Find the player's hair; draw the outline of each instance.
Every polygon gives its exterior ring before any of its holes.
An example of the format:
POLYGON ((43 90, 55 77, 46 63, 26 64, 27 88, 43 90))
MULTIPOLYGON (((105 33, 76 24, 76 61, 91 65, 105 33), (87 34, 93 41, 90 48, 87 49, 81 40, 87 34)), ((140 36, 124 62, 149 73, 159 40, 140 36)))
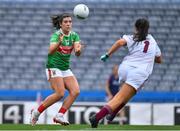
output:
POLYGON ((52 15, 51 18, 53 26, 55 29, 60 29, 61 28, 60 23, 62 23, 63 19, 67 17, 71 17, 72 18, 71 14, 67 13, 63 13, 62 15, 52 15))
POLYGON ((149 21, 148 20, 144 18, 139 18, 141 19, 137 19, 135 23, 135 28, 136 30, 133 37, 134 41, 138 42, 141 41, 145 40, 147 35, 148 35, 149 23, 149 21))

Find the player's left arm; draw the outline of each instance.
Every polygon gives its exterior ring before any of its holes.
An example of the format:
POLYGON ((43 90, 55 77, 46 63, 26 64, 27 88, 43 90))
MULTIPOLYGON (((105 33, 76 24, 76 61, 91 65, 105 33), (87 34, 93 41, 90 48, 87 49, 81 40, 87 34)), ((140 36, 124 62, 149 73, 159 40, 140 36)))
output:
POLYGON ((75 42, 74 45, 74 51, 76 56, 80 56, 81 54, 81 52, 82 46, 80 42, 75 42))
POLYGON ((162 62, 162 56, 156 56, 155 59, 155 63, 161 64, 162 62))
POLYGON ((82 49, 82 45, 80 41, 80 38, 78 34, 74 32, 74 38, 73 36, 74 44, 73 42, 74 47, 74 51, 76 56, 80 56, 81 54, 82 49))
POLYGON ((162 62, 162 56, 161 51, 158 45, 156 45, 156 50, 155 63, 161 64, 162 62))

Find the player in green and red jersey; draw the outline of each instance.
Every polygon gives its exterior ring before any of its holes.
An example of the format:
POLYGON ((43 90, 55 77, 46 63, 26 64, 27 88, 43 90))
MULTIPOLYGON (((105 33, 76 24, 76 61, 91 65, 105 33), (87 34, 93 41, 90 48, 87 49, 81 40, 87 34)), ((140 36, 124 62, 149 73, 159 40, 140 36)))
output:
POLYGON ((72 28, 72 18, 70 14, 64 13, 64 14, 60 16, 52 17, 53 24, 56 29, 56 30, 52 35, 50 39, 50 44, 48 52, 48 57, 46 67, 46 72, 47 78, 50 83, 51 87, 54 91, 54 93, 48 96, 37 109, 33 109, 31 113, 31 117, 30 121, 32 125, 35 125, 38 120, 39 115, 46 109, 53 104, 60 100, 64 95, 66 88, 69 92, 69 94, 65 99, 59 111, 53 119, 55 123, 59 123, 62 125, 69 125, 68 121, 64 119, 64 115, 65 113, 70 107, 73 103, 80 92, 79 85, 76 78, 72 72, 70 68, 70 58, 72 51, 74 51, 76 56, 80 56, 81 52, 81 47, 79 35, 71 30, 72 28))

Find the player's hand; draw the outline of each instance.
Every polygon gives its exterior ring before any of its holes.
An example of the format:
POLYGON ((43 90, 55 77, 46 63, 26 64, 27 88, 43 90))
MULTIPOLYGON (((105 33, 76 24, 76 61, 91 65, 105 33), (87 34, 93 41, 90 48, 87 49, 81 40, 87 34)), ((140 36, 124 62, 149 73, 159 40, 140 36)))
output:
POLYGON ((106 62, 109 57, 109 55, 107 53, 103 55, 99 58, 104 62, 106 62))
POLYGON ((74 47, 75 54, 76 56, 80 56, 81 55, 81 51, 82 45, 80 43, 76 43, 74 47))

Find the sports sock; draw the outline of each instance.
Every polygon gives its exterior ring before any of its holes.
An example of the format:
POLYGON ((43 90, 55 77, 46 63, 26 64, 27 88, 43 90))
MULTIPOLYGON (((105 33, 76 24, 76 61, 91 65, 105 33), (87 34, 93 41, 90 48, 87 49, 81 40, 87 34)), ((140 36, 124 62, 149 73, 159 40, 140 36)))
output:
POLYGON ((39 109, 37 109, 39 113, 41 113, 46 109, 42 103, 38 108, 39 109))
POLYGON ((116 115, 119 111, 120 110, 124 107, 125 103, 121 103, 123 104, 120 104, 116 110, 112 112, 112 115, 115 116, 116 116, 116 115))
POLYGON ((101 109, 96 115, 96 120, 98 121, 108 114, 109 114, 113 111, 112 110, 108 105, 106 105, 102 108, 101 109))
POLYGON ((66 114, 64 113, 68 110, 66 109, 62 107, 61 107, 59 111, 59 113, 66 114))

